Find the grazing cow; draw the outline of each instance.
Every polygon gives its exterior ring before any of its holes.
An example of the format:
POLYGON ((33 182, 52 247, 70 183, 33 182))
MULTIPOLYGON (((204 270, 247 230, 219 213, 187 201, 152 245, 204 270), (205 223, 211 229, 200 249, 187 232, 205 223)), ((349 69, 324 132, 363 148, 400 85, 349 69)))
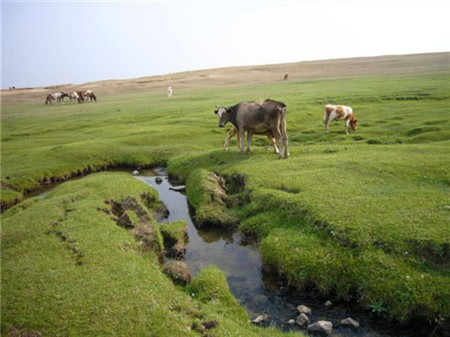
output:
MULTIPOLYGON (((236 134, 237 136, 237 142, 238 148, 240 145, 240 138, 238 130, 234 125, 232 129, 228 134, 224 144, 224 150, 228 150, 229 142, 236 134)), ((266 131, 268 132, 258 133, 255 132, 254 134, 257 134, 266 135, 270 141, 274 149, 277 154, 279 153, 279 150, 276 144, 276 141, 273 135, 270 131, 266 131)))
POLYGON ((285 74, 283 81, 284 80, 288 80, 288 74, 285 74))
POLYGON ((286 106, 284 103, 275 101, 267 98, 264 102, 242 102, 229 108, 227 107, 219 107, 215 112, 219 118, 219 127, 224 127, 227 122, 231 122, 236 128, 239 134, 240 151, 244 153, 244 139, 245 131, 247 131, 247 150, 249 152, 253 134, 260 134, 269 132, 274 137, 279 150, 279 158, 287 158, 289 154, 288 151, 288 144, 286 120, 286 106))
POLYGON ((88 98, 92 103, 92 100, 97 101, 95 93, 92 90, 88 90, 84 92, 84 98, 85 96, 87 102, 88 98))
POLYGON ((329 125, 331 121, 335 119, 340 120, 345 120, 345 131, 348 135, 348 129, 349 125, 355 131, 357 130, 358 122, 353 112, 352 108, 348 106, 336 105, 326 105, 324 113, 324 120, 326 131, 326 133, 329 133, 329 125))
POLYGON ((173 91, 171 86, 169 86, 167 91, 168 97, 172 97, 172 95, 173 91))

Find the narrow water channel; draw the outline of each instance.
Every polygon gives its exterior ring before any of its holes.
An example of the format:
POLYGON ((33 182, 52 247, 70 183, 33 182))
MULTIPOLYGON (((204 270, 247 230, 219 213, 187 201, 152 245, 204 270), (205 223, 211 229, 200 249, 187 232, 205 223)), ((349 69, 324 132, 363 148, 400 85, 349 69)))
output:
POLYGON ((193 276, 197 274, 202 267, 213 264, 217 266, 226 273, 228 283, 233 294, 250 313, 252 318, 264 313, 270 317, 263 325, 274 325, 285 331, 300 330, 299 326, 287 324, 288 320, 296 319, 297 313, 296 307, 302 303, 312 308, 311 321, 326 320, 333 322, 333 332, 331 336, 374 337, 409 337, 430 336, 431 330, 425 331, 408 327, 403 327, 374 318, 370 314, 353 309, 347 304, 335 304, 330 307, 325 307, 323 298, 319 300, 310 294, 300 293, 288 287, 274 275, 264 272, 262 258, 255 242, 246 241, 239 231, 231 232, 215 229, 197 229, 192 221, 186 196, 170 183, 166 172, 162 169, 146 170, 136 178, 146 183, 158 191, 160 199, 165 203, 170 213, 167 222, 182 220, 187 221, 189 240, 184 260, 188 265, 193 276), (360 328, 354 329, 339 326, 340 319, 351 317, 360 323, 360 328))

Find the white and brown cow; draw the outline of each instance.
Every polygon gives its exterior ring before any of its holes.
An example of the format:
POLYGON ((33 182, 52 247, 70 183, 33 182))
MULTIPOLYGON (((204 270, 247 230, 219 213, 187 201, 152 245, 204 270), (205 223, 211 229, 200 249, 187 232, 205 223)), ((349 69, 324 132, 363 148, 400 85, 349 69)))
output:
POLYGON ((324 115, 324 120, 326 131, 326 133, 329 133, 329 126, 331 121, 336 119, 345 121, 345 131, 347 135, 349 126, 355 131, 357 130, 358 122, 355 116, 352 108, 348 106, 338 105, 329 105, 331 104, 325 106, 324 115))

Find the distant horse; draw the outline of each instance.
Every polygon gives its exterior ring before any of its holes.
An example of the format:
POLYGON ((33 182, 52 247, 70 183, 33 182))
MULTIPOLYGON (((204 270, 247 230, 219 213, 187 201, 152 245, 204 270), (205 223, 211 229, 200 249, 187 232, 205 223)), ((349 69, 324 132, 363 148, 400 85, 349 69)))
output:
POLYGON ((283 81, 284 80, 288 80, 288 74, 285 74, 283 81))
POLYGON ((82 91, 76 91, 76 92, 78 96, 78 100, 77 98, 78 103, 80 103, 84 102, 84 92, 82 91))
POLYGON ((95 102, 97 101, 95 93, 91 90, 86 90, 88 91, 85 91, 84 95, 86 98, 86 102, 89 98, 90 101, 94 100, 95 102))
POLYGON ((52 94, 48 94, 46 98, 45 103, 46 105, 51 104, 53 100, 55 100, 52 94))
POLYGON ((59 103, 64 102, 64 98, 66 97, 70 97, 69 94, 66 93, 61 91, 62 92, 51 93, 48 95, 47 96, 45 103, 46 104, 52 103, 52 101, 56 101, 56 103, 59 103))
POLYGON ((171 86, 169 86, 167 91, 168 97, 172 97, 173 91, 171 86))
POLYGON ((57 103, 59 103, 64 102, 64 98, 70 96, 66 93, 61 91, 61 92, 52 93, 53 98, 55 99, 57 103))
POLYGON ((74 100, 78 101, 79 100, 79 96, 75 90, 73 93, 69 95, 69 98, 72 103, 73 101, 74 100))

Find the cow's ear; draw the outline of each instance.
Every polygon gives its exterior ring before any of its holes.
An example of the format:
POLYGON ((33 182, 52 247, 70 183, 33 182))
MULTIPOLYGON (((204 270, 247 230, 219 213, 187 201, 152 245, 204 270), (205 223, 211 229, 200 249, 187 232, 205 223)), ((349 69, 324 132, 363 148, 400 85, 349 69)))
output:
POLYGON ((217 114, 218 114, 218 110, 215 110, 214 113, 217 114))

